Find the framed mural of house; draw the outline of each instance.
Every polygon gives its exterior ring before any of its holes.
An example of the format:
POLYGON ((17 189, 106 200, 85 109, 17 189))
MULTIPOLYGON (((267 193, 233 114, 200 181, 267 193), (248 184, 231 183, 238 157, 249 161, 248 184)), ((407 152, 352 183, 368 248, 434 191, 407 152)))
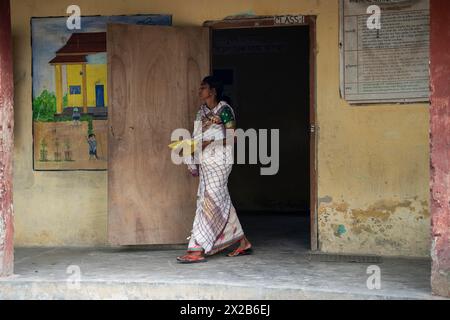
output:
POLYGON ((108 23, 117 23, 155 25, 171 25, 172 19, 170 15, 150 15, 108 16, 89 16, 81 17, 81 28, 73 30, 66 28, 67 17, 47 17, 31 18, 32 54, 32 86, 33 130, 33 170, 107 170, 108 105, 106 28, 108 23))

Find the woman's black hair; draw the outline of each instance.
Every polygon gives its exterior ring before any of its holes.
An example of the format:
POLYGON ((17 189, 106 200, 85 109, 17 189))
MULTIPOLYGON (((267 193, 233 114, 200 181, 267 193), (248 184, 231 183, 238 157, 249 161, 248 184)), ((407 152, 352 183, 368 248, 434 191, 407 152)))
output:
POLYGON ((215 76, 210 75, 210 76, 205 77, 202 82, 209 85, 210 89, 215 89, 217 96, 217 101, 221 102, 220 101, 224 98, 223 94, 223 90, 224 90, 222 81, 215 76))

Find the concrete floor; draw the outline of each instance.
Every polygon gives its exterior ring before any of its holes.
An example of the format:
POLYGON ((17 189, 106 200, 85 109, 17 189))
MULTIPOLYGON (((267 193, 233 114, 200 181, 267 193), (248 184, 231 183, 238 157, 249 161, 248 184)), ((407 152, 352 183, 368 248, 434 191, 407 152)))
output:
POLYGON ((194 265, 181 265, 176 262, 175 257, 182 254, 184 247, 170 248, 16 248, 15 276, 0 280, 0 299, 241 299, 432 299, 430 284, 430 261, 422 259, 404 259, 384 258, 381 264, 381 290, 369 290, 366 285, 368 264, 335 262, 311 262, 303 256, 308 252, 308 219, 301 216, 289 214, 255 216, 241 213, 241 222, 249 238, 254 243, 254 255, 234 258, 224 257, 225 253, 210 257, 208 262, 194 265), (72 272, 79 267, 81 282, 76 282, 72 272))

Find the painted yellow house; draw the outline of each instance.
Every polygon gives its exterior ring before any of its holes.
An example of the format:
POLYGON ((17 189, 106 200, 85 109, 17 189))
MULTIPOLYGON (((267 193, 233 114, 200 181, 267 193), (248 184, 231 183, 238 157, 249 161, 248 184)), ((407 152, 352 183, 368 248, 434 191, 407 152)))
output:
POLYGON ((63 113, 64 109, 63 97, 67 94, 67 106, 72 108, 77 107, 82 108, 82 113, 88 113, 88 107, 103 108, 107 107, 107 73, 106 50, 106 33, 102 32, 94 32, 90 33, 74 33, 63 47, 56 52, 56 57, 48 63, 55 66, 55 82, 57 106, 57 114, 63 113))

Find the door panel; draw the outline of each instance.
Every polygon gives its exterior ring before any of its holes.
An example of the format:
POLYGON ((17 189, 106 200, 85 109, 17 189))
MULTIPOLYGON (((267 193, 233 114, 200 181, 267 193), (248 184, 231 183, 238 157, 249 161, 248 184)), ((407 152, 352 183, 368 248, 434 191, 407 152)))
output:
POLYGON ((194 27, 184 28, 177 27, 110 24, 107 31, 109 98, 110 103, 109 116, 110 125, 108 149, 108 234, 110 243, 118 245, 159 244, 179 244, 187 242, 186 238, 190 233, 195 213, 195 203, 198 180, 191 177, 185 166, 177 166, 172 163, 170 151, 168 147, 172 131, 177 128, 186 128, 192 131, 195 114, 200 104, 198 97, 197 90, 203 76, 209 74, 209 28, 194 27))
POLYGON ((104 107, 104 86, 102 85, 96 85, 96 107, 104 107))

